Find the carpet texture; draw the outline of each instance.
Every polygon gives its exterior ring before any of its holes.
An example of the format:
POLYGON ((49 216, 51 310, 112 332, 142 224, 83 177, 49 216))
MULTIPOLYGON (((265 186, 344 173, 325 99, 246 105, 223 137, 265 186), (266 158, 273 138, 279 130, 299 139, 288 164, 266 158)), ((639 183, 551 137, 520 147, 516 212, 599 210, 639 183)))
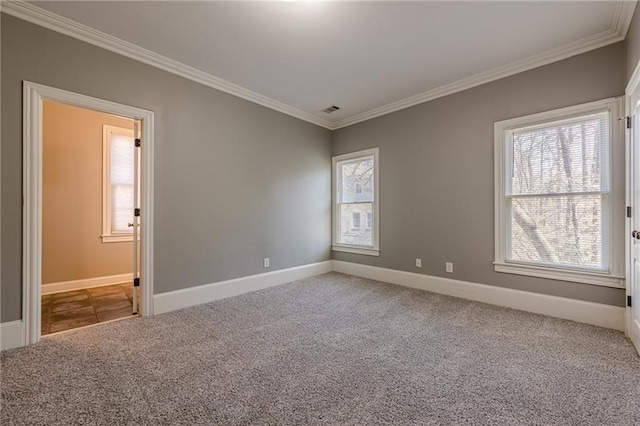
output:
POLYGON ((620 332, 333 273, 329 274, 150 318, 126 320, 46 338, 34 345, 1 353, 1 425, 136 425, 355 424, 505 424, 640 425, 640 361, 633 348, 620 332))

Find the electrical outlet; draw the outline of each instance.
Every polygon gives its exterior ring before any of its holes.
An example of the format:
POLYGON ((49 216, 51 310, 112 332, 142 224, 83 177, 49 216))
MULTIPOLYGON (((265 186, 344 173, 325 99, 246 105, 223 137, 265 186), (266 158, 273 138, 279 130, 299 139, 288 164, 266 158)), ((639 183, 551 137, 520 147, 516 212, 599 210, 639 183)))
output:
POLYGON ((418 268, 421 268, 422 266, 421 260, 420 258, 416 258, 415 262, 415 266, 418 268))
POLYGON ((263 265, 264 268, 268 268, 270 266, 270 262, 269 258, 264 258, 263 265))
POLYGON ((453 273, 453 262, 446 262, 445 264, 446 268, 446 272, 449 273, 453 273))

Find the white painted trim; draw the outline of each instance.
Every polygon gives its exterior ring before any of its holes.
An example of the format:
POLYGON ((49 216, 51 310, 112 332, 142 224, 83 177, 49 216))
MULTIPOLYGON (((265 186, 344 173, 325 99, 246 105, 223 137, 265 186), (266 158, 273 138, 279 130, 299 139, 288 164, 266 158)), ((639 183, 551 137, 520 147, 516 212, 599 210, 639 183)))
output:
POLYGON ((133 281, 133 276, 130 272, 126 274, 123 274, 75 280, 43 284, 41 292, 42 295, 50 294, 81 289, 97 287, 129 282, 133 281))
MULTIPOLYGON (((133 236, 131 235, 119 235, 116 234, 112 235, 102 235, 100 236, 102 243, 112 243, 129 242, 133 242, 133 236)), ((137 239, 139 242, 140 238, 139 234, 137 239)))
POLYGON ((624 40, 628 31, 636 7, 637 1, 618 1, 616 11, 610 28, 602 32, 514 62, 477 74, 459 80, 364 112, 341 120, 333 124, 332 131, 394 112, 419 104, 459 92, 494 81, 555 62, 624 40))
MULTIPOLYGON (((632 129, 626 129, 625 138, 625 156, 626 160, 625 177, 626 186, 625 201, 625 205, 631 207, 632 211, 640 206, 640 199, 634 195, 638 189, 635 183, 635 169, 640 169, 640 165, 634 165, 635 151, 636 147, 634 143, 632 129)), ((631 237, 631 233, 635 226, 633 217, 626 219, 625 234, 626 292, 625 296, 635 298, 633 286, 633 267, 634 263, 633 254, 633 242, 631 237)), ((634 97, 634 93, 640 85, 640 61, 638 61, 625 90, 625 116, 631 118, 632 122, 632 128, 639 125, 634 114, 635 105, 632 104, 634 97)), ((640 341, 640 336, 636 335, 637 326, 634 317, 632 307, 626 307, 625 329, 626 335, 634 341, 640 341)))
POLYGON ((23 320, 17 320, 16 321, 6 322, 0 324, 0 351, 2 351, 14 348, 20 347, 25 345, 24 340, 23 320))
POLYGON ((332 261, 324 261, 322 262, 249 276, 208 284, 197 286, 155 295, 154 300, 156 315, 180 309, 246 293, 326 273, 332 272, 332 261))
MULTIPOLYGON (((155 315, 172 311, 287 283, 293 281, 311 277, 334 271, 342 273, 447 295, 575 321, 618 330, 624 330, 625 309, 620 307, 487 285, 346 262, 332 260, 193 287, 154 295, 155 315)), ((1 350, 22 346, 28 343, 25 339, 26 334, 23 330, 23 321, 19 320, 0 324, 1 350)))
POLYGON ((29 3, 19 0, 2 1, 2 12, 46 28, 91 44, 199 83, 331 130, 335 130, 455 93, 493 81, 564 59, 624 40, 636 7, 637 1, 619 1, 610 28, 602 32, 532 56, 433 89, 333 122, 268 97, 187 65, 56 14, 29 3))
POLYGON ((370 256, 374 256, 378 257, 380 254, 380 250, 374 249, 369 249, 360 247, 356 247, 344 245, 340 245, 334 244, 332 247, 332 251, 344 252, 356 254, 360 254, 370 256))
POLYGON ((333 260, 333 270, 337 272, 423 290, 471 300, 555 317, 617 330, 624 331, 624 308, 602 304, 494 286, 414 273, 333 260))
POLYGON ((142 218, 145 222, 145 231, 141 236, 141 294, 140 312, 142 316, 153 315, 153 233, 154 149, 154 116, 153 112, 75 93, 39 84, 25 81, 23 85, 23 192, 24 196, 23 217, 23 300, 24 343, 28 344, 37 342, 40 337, 40 299, 42 288, 41 262, 42 254, 42 123, 43 100, 48 100, 140 120, 142 124, 143 143, 141 151, 142 156, 141 160, 142 218))
POLYGON ((638 61, 634 70, 634 71, 627 84, 625 91, 626 96, 630 96, 640 83, 640 61, 638 61))
POLYGON ((624 230, 624 178, 613 165, 613 159, 622 155, 624 137, 622 121, 618 120, 623 110, 623 98, 617 97, 568 107, 504 120, 494 123, 494 207, 495 257, 494 268, 496 272, 533 276, 552 279, 621 288, 625 288, 624 271, 624 257, 621 249, 622 245, 620 238, 624 230), (512 157, 507 153, 514 130, 519 128, 530 127, 583 115, 605 111, 609 114, 610 141, 609 162, 608 167, 611 185, 608 208, 610 220, 609 227, 603 236, 604 244, 609 250, 607 254, 608 271, 592 271, 555 265, 550 266, 514 261, 507 261, 508 245, 508 228, 511 222, 506 200, 508 177, 505 173, 508 168, 505 160, 512 157))
MULTIPOLYGON (((626 129, 625 136, 625 205, 634 210, 634 199, 633 192, 635 187, 633 169, 634 163, 633 158, 634 152, 633 150, 631 129, 626 129)), ((632 242, 630 235, 632 231, 632 217, 627 217, 625 224, 625 294, 626 298, 632 295, 632 267, 633 263, 632 242)), ((639 81, 637 78, 632 86, 627 86, 625 93, 625 117, 633 117, 631 106, 631 95, 636 88, 639 81)), ((633 313, 631 307, 626 307, 625 322, 625 333, 627 337, 631 337, 633 313)), ((638 72, 640 66, 640 61, 633 72, 635 76, 638 72)))
POLYGON ((574 270, 519 263, 502 263, 494 262, 494 270, 497 272, 551 279, 565 281, 576 282, 593 285, 624 289, 625 287, 625 277, 610 274, 593 272, 585 270, 574 270))
POLYGON ((328 129, 332 127, 331 123, 327 120, 258 93, 218 77, 123 40, 108 34, 23 1, 10 0, 2 2, 2 12, 43 27, 88 43, 168 72, 255 103, 277 111, 328 129))

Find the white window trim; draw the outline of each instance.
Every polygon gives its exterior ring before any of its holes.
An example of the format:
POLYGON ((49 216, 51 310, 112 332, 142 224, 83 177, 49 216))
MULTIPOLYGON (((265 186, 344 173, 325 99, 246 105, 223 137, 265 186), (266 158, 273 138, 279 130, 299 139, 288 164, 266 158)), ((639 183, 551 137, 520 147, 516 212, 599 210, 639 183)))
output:
POLYGON ((494 268, 496 272, 507 273, 611 287, 624 288, 624 248, 623 241, 625 221, 624 204, 624 162, 613 167, 614 158, 624 158, 624 124, 619 119, 623 111, 622 106, 623 99, 619 97, 593 102, 496 122, 494 126, 494 146, 495 152, 494 165, 495 177, 494 181, 495 223, 495 257, 494 268), (569 267, 549 266, 516 262, 506 260, 507 243, 506 222, 508 213, 506 209, 505 197, 506 183, 505 168, 506 133, 511 130, 587 114, 604 110, 609 111, 610 129, 610 145, 609 168, 611 175, 610 210, 611 214, 610 235, 602 237, 609 239, 609 271, 594 271, 574 269, 569 267))
POLYGON ((379 148, 374 148, 332 157, 332 250, 335 251, 374 256, 379 256, 380 251, 379 246, 379 148), (336 225, 340 222, 340 217, 338 209, 339 206, 336 199, 338 179, 338 170, 337 166, 338 162, 350 160, 369 156, 373 156, 374 160, 374 198, 372 210, 374 223, 372 228, 373 238, 373 244, 372 248, 338 243, 339 239, 339 227, 336 225))
POLYGON ((110 173, 110 134, 114 133, 134 138, 133 130, 104 124, 103 127, 103 171, 102 182, 103 186, 102 221, 102 233, 101 238, 103 243, 129 242, 133 242, 133 233, 120 233, 111 231, 111 196, 110 173))

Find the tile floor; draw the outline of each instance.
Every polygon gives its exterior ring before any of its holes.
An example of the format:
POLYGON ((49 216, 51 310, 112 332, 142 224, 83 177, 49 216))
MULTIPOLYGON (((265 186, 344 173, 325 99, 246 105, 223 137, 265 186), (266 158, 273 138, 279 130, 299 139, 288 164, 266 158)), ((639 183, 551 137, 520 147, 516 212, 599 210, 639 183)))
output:
POLYGON ((132 306, 133 288, 132 283, 127 283, 52 294, 42 296, 42 322, 41 334, 44 335, 72 329, 98 323, 132 316, 132 306))

